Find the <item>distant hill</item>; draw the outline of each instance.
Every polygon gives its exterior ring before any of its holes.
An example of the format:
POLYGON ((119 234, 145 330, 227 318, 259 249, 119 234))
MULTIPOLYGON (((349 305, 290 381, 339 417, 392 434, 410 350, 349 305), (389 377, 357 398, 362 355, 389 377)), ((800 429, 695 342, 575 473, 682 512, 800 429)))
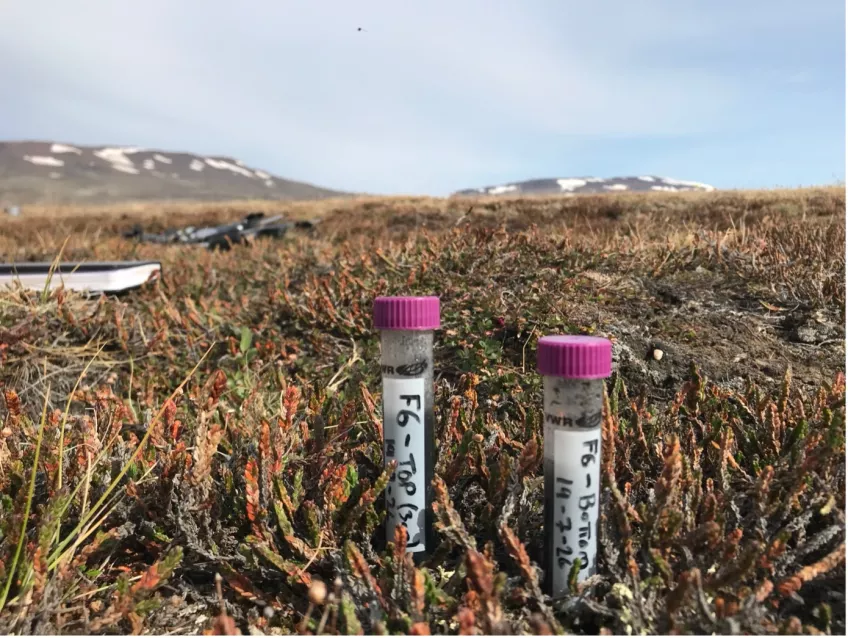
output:
POLYGON ((638 192, 665 191, 671 192, 684 191, 714 191, 715 187, 702 183, 655 176, 639 176, 637 177, 622 177, 604 178, 590 177, 568 178, 552 178, 534 179, 475 189, 467 189, 456 192, 453 196, 503 195, 538 194, 552 194, 571 193, 575 194, 588 193, 600 193, 630 191, 638 192))
POLYGON ((341 196, 345 193, 285 179, 246 165, 238 159, 219 156, 206 156, 133 147, 85 146, 39 141, 0 142, 0 206, 43 204, 104 204, 135 200, 228 200, 249 199, 304 200, 341 196))

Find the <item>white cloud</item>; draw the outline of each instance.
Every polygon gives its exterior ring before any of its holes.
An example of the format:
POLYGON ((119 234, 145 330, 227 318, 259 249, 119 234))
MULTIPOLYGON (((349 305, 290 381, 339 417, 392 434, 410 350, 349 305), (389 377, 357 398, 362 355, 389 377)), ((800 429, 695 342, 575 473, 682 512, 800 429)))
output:
POLYGON ((713 39, 787 14, 763 18, 761 11, 732 9, 733 3, 712 8, 669 2, 570 3, 554 0, 513 3, 480 0, 415 2, 318 0, 296 1, 151 0, 132 4, 98 0, 55 1, 30 0, 5 6, 0 24, 0 60, 7 53, 61 90, 51 109, 69 132, 62 137, 72 143, 78 130, 101 141, 239 157, 249 165, 288 177, 351 190, 433 192, 470 185, 484 170, 493 176, 521 172, 531 151, 521 140, 562 138, 563 149, 572 136, 660 136, 708 133, 718 130, 738 99, 739 87, 723 75, 704 68, 678 68, 672 56, 663 64, 630 62, 667 45, 713 39))

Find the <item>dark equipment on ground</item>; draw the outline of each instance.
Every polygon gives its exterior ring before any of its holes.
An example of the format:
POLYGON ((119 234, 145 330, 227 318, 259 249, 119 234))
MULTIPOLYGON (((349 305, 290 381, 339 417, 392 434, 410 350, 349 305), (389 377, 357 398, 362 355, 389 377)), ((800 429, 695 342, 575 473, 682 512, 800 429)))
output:
POLYGON ((249 213, 242 221, 222 225, 198 228, 191 226, 180 229, 167 230, 161 233, 146 233, 139 224, 122 234, 125 237, 149 243, 170 244, 174 243, 198 245, 211 249, 227 250, 235 244, 248 242, 258 237, 283 238, 290 228, 312 229, 318 222, 313 220, 288 221, 281 216, 266 218, 263 212, 249 213))

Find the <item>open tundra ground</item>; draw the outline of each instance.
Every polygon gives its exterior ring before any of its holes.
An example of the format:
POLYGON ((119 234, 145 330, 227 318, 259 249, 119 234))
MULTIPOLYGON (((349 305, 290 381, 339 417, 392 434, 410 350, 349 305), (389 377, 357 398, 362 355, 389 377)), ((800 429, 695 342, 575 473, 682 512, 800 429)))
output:
POLYGON ((153 231, 174 224, 230 220, 248 204, 126 208, 120 213, 63 209, 3 223, 0 252, 6 260, 162 258, 164 280, 118 299, 89 299, 67 292, 0 291, 0 631, 19 633, 211 632, 302 633, 696 632, 845 633, 845 191, 839 188, 797 191, 435 200, 374 199, 274 205, 273 211, 324 219, 315 231, 221 251, 132 244, 117 232, 140 220, 153 231), (534 370, 537 337, 562 332, 599 334, 614 339, 615 373, 607 385, 602 473, 604 487, 598 575, 555 602, 541 595, 538 566, 542 544, 541 380, 534 370), (371 329, 370 304, 377 294, 434 294, 442 297, 443 323, 436 345, 437 517, 441 546, 430 560, 416 567, 395 544, 380 551, 382 464, 378 335, 371 329))

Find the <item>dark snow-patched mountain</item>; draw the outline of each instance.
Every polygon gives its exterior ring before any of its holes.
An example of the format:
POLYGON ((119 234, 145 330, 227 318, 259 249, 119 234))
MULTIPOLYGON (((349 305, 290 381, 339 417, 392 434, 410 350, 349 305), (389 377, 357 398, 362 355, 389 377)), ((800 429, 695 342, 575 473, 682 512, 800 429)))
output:
POLYGON ((456 192, 453 196, 571 194, 621 192, 648 192, 711 191, 716 190, 713 186, 697 182, 680 180, 671 178, 645 175, 646 176, 602 178, 595 177, 534 179, 475 189, 467 189, 456 192))
POLYGON ((263 199, 305 200, 345 195, 340 192, 282 178, 229 157, 200 155, 124 146, 84 146, 42 141, 0 142, 0 203, 11 205, 58 203, 108 203, 133 200, 208 200, 263 199))

